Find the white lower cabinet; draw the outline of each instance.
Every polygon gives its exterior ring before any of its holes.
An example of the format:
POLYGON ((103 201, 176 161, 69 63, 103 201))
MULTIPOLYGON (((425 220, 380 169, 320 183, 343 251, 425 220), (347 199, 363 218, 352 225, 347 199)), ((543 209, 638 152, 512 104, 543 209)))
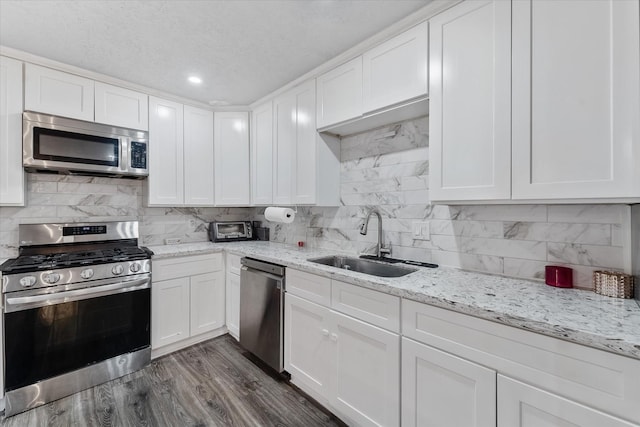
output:
POLYGON ((360 426, 399 426, 400 390, 400 339, 399 335, 331 310, 331 323, 330 336, 334 349, 330 359, 335 363, 330 378, 332 384, 330 403, 337 413, 345 416, 360 426))
POLYGON ((498 427, 567 427, 571 426, 592 427, 631 427, 637 425, 608 415, 596 410, 540 389, 498 374, 498 427))
POLYGON ((183 340, 189 337, 190 319, 190 279, 186 277, 153 283, 152 290, 152 348, 157 348, 183 340))
POLYGON ((190 335, 193 336, 220 328, 225 325, 225 292, 224 275, 221 273, 210 273, 190 277, 190 335))
POLYGON ((377 291, 289 268, 287 272, 285 302, 285 368, 291 375, 291 382, 313 397, 349 425, 362 426, 436 427, 449 426, 497 427, 640 426, 638 399, 640 395, 640 360, 634 359, 414 301, 403 299, 377 291))
POLYGON ((154 358, 224 333, 225 315, 225 290, 224 273, 222 269, 222 254, 214 254, 164 259, 153 262, 151 345, 154 358))
POLYGON ((402 427, 453 426, 496 426, 496 371, 487 368, 406 338, 402 338, 402 427))
MULTIPOLYGON (((287 292, 285 298, 285 368, 291 375, 292 382, 327 407, 350 425, 371 426, 398 426, 400 421, 400 339, 399 335, 287 292)), ((287 289, 300 277, 293 279, 287 271, 287 289)), ((304 282, 299 282, 300 287, 305 288, 304 282)))
POLYGON ((239 340, 239 327, 240 305, 240 261, 241 257, 237 255, 226 253, 226 323, 229 334, 237 340, 239 340))
POLYGON ((287 293, 285 297, 285 370, 291 374, 293 383, 324 404, 328 403, 329 392, 328 387, 328 382, 330 374, 330 356, 332 347, 330 342, 329 321, 330 309, 287 293))

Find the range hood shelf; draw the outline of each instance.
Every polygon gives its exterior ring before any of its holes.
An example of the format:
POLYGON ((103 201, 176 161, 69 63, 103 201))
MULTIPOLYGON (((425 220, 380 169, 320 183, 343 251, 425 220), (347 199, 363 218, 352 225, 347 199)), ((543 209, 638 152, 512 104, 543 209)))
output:
POLYGON ((333 135, 338 137, 342 137, 359 133, 377 128, 383 126, 428 115, 429 111, 428 105, 429 97, 425 97, 415 98, 409 101, 369 113, 359 117, 318 129, 319 132, 333 135))

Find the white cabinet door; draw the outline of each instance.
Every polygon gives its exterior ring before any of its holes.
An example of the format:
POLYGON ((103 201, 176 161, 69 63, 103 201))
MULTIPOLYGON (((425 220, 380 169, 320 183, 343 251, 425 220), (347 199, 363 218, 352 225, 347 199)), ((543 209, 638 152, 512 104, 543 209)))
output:
POLYGON ((430 201, 465 200, 510 200, 511 182, 511 103, 511 2, 498 0, 464 2, 430 19, 430 49, 429 53, 430 79, 430 116, 429 120, 430 146, 430 201))
POLYGON ((250 175, 248 113, 244 112, 215 112, 214 117, 214 148, 215 170, 215 202, 217 206, 245 206, 250 204, 250 175))
POLYGON ((227 272, 226 277, 226 324, 230 334, 232 336, 237 340, 239 340, 239 325, 240 303, 240 276, 229 272, 227 272))
POLYGON ((498 418, 497 427, 567 427, 571 426, 592 427, 631 427, 637 425, 619 419, 561 397, 504 376, 498 375, 497 387, 498 391, 498 401, 497 406, 498 418))
POLYGON ((329 309, 287 293, 285 293, 285 347, 284 362, 285 370, 291 374, 291 381, 311 394, 318 400, 326 402, 329 393, 328 384, 331 374, 333 349, 330 343, 329 320, 330 313, 329 309))
POLYGON ((406 338, 402 338, 402 427, 455 426, 484 427, 496 426, 496 372, 492 370, 406 338))
POLYGON ((361 116, 363 112, 362 95, 362 56, 360 56, 322 75, 317 78, 317 110, 316 114, 317 122, 317 128, 321 128, 335 124, 361 116))
POLYGON ((148 96, 142 93, 99 82, 95 82, 95 122, 133 129, 148 130, 148 96))
POLYGON ((316 88, 314 79, 294 88, 297 106, 296 123, 296 148, 294 183, 295 181, 293 204, 315 204, 317 192, 317 169, 318 156, 317 152, 318 136, 315 123, 316 113, 316 88))
POLYGON ((89 79, 39 66, 27 63, 25 67, 25 110, 45 113, 88 121, 94 121, 94 81, 89 79))
POLYGON ((546 199, 640 197, 640 91, 640 14, 638 1, 592 0, 531 1, 513 1, 513 199, 546 199))
POLYGON ((363 426, 398 426, 400 422, 400 339, 398 335, 341 314, 331 311, 330 339, 335 351, 331 390, 331 406, 357 424, 363 426))
POLYGON ((188 206, 214 206, 214 152, 213 143, 214 139, 213 130, 214 123, 213 112, 184 105, 184 204, 188 206))
POLYGON ((183 150, 184 146, 183 123, 183 105, 153 97, 149 98, 149 177, 147 181, 148 187, 148 204, 152 206, 174 206, 184 204, 183 150))
POLYGON ((409 99, 428 95, 428 23, 424 22, 380 45, 366 52, 363 56, 363 101, 365 113, 395 104, 409 99))
POLYGON ((152 283, 152 348, 157 348, 180 341, 189 337, 190 319, 190 281, 188 277, 152 283))
POLYGON ((220 272, 216 273, 209 273, 190 277, 190 336, 193 336, 220 328, 225 325, 225 293, 224 274, 220 272))
MULTIPOLYGON (((0 360, 0 400, 1 402, 0 409, 5 409, 4 394, 4 356, 0 360)), ((4 354, 4 347, 3 349, 4 342, 4 338, 0 342, 0 354, 4 354)), ((0 316, 0 330, 4 331, 3 320, 4 316, 0 316)), ((2 280, 2 275, 0 272, 0 280, 2 280)), ((2 59, 0 57, 0 62, 2 59)))
POLYGON ((23 88, 22 69, 22 63, 11 58, 0 57, 0 205, 11 206, 24 206, 25 200, 24 173, 22 163, 22 92, 23 88))
POLYGON ((296 155, 296 145, 297 129, 296 125, 297 117, 297 100, 294 92, 290 91, 273 100, 274 118, 273 163, 273 204, 292 204, 295 173, 294 167, 296 155))
POLYGON ((251 139, 250 143, 251 147, 251 196, 253 205, 269 205, 273 203, 273 165, 273 153, 274 149, 273 144, 273 105, 271 101, 254 109, 252 113, 251 139))

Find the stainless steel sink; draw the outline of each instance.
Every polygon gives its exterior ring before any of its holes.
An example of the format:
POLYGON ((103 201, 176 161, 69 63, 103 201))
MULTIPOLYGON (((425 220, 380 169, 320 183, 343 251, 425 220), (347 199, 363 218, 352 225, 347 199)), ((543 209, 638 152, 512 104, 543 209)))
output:
POLYGON ((373 261, 363 259, 340 256, 329 256, 325 257, 309 259, 307 261, 343 269, 381 277, 402 277, 418 270, 417 269, 395 265, 387 264, 383 262, 373 261))

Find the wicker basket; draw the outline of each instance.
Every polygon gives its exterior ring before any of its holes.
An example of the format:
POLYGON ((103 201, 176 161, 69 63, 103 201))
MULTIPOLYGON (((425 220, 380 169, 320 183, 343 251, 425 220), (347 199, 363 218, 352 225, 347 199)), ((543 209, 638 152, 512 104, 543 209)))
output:
POLYGON ((594 291, 599 294, 611 297, 624 298, 633 298, 634 290, 634 277, 630 275, 622 273, 610 271, 596 271, 593 273, 594 291))

